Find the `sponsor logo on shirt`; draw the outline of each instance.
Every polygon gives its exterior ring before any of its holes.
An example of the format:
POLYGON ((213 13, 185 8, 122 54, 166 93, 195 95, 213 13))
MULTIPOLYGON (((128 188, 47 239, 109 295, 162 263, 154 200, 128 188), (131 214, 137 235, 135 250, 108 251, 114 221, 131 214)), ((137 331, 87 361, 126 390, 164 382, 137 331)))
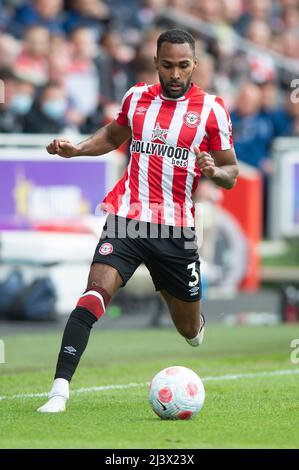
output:
POLYGON ((138 153, 160 157, 169 158, 172 164, 173 165, 181 167, 187 167, 188 158, 189 154, 189 149, 175 146, 171 145, 168 145, 166 138, 169 131, 168 129, 163 129, 158 122, 152 132, 151 141, 133 140, 132 139, 131 150, 132 153, 138 153))
POLYGON ((155 128, 153 129, 151 141, 159 140, 163 142, 163 143, 167 144, 167 141, 165 136, 167 136, 168 130, 169 129, 163 129, 161 128, 159 123, 157 123, 155 128))
POLYGON ((187 167, 189 152, 187 148, 178 147, 164 144, 145 141, 136 140, 132 139, 131 150, 132 153, 140 153, 148 155, 154 155, 160 157, 169 158, 173 166, 187 167))

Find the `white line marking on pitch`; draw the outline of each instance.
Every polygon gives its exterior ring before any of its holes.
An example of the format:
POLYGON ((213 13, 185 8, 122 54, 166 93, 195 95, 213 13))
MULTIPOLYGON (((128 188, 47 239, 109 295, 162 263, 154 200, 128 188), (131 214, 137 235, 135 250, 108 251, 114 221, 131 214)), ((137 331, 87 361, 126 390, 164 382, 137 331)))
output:
MULTIPOLYGON (((252 373, 237 374, 233 375, 231 374, 220 376, 212 376, 202 377, 203 382, 213 381, 234 380, 253 378, 262 377, 267 377, 285 375, 292 375, 299 374, 299 369, 290 369, 286 370, 268 371, 252 373)), ((119 389, 124 389, 141 387, 148 386, 150 382, 145 382, 143 383, 132 383, 120 385, 114 385, 98 386, 86 388, 82 388, 72 391, 71 394, 75 394, 88 393, 108 390, 119 389)), ((47 397, 48 395, 47 391, 42 393, 38 393, 20 394, 9 396, 0 396, 0 400, 30 398, 47 397)))

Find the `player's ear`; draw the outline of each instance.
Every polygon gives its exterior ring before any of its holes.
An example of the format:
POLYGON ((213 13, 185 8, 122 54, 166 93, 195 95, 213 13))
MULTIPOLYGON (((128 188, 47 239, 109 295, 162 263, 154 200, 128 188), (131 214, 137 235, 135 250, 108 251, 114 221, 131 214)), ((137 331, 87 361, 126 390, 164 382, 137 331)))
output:
POLYGON ((154 56, 154 64, 157 71, 158 69, 158 57, 156 56, 154 56))
POLYGON ((194 61, 193 71, 197 68, 198 62, 198 58, 196 57, 195 56, 194 61))

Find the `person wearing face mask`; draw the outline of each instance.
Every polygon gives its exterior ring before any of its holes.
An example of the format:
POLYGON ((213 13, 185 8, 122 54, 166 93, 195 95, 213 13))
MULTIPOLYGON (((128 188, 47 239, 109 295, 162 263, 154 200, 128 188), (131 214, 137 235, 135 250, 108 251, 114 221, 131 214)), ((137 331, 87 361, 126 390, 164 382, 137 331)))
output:
POLYGON ((31 83, 21 80, 16 82, 16 87, 14 96, 13 96, 10 104, 10 108, 17 116, 26 118, 25 117, 31 110, 34 99, 34 95, 35 91, 34 87, 31 83))
POLYGON ((23 125, 24 123, 23 116, 17 112, 17 110, 15 106, 18 100, 18 81, 10 69, 0 69, 0 85, 3 84, 0 87, 0 133, 19 133, 23 132, 23 125))
POLYGON ((49 134, 54 133, 59 133, 64 131, 66 127, 66 122, 65 117, 67 105, 65 94, 63 89, 60 84, 53 82, 49 82, 43 89, 38 99, 32 108, 26 119, 24 127, 24 132, 29 133, 45 133, 49 134))

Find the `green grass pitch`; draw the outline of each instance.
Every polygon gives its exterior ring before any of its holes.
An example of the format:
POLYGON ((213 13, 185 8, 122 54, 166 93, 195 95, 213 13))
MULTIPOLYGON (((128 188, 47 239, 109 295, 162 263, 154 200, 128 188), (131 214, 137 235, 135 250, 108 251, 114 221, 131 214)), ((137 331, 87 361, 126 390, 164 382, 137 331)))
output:
POLYGON ((247 326, 229 327, 207 324, 205 342, 201 348, 191 348, 174 329, 116 331, 97 328, 93 331, 88 347, 72 382, 72 390, 105 385, 125 385, 133 383, 141 384, 131 388, 109 389, 72 394, 66 413, 50 415, 37 413, 36 408, 45 402, 45 397, 15 397, 15 395, 47 392, 51 384, 62 333, 32 334, 21 334, 4 337, 6 353, 6 364, 0 364, 0 448, 45 448, 166 449, 233 448, 299 448, 298 422, 299 418, 299 365, 291 362, 291 340, 299 337, 298 326, 283 325, 263 327, 247 326), (147 401, 147 383, 159 370, 172 365, 181 365, 191 368, 204 379, 206 398, 203 409, 195 419, 188 421, 162 421, 151 410, 147 401), (291 371, 284 375, 267 374, 269 371, 291 371), (237 373, 237 378, 214 378, 237 373), (241 374, 253 373, 249 378, 241 374))

